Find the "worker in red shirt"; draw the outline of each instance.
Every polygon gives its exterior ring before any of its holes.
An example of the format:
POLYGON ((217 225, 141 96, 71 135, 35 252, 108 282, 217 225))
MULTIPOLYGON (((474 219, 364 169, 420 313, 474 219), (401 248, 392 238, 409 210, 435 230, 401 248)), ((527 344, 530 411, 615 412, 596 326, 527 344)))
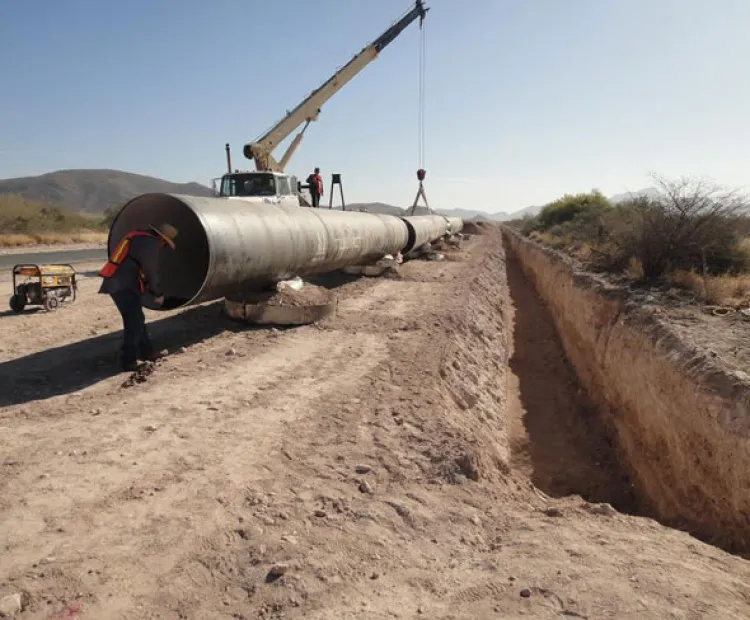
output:
POLYGON ((320 198, 323 194, 323 180, 320 174, 320 170, 317 166, 311 175, 309 175, 306 181, 308 185, 312 200, 312 206, 316 208, 319 207, 320 198))

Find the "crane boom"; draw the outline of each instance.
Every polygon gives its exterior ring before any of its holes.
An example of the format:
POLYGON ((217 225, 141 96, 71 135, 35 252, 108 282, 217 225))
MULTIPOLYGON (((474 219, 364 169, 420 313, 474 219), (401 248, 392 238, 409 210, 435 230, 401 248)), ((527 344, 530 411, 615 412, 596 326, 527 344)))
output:
POLYGON ((261 137, 256 141, 244 145, 243 152, 246 158, 255 160, 256 170, 261 171, 275 171, 282 172, 296 149, 299 145, 310 122, 316 121, 323 105, 337 92, 366 66, 409 25, 419 17, 421 26, 428 9, 421 0, 416 0, 415 6, 377 38, 355 55, 352 59, 285 116, 261 137), (304 122, 302 130, 297 134, 280 160, 275 160, 271 152, 294 131, 304 122))

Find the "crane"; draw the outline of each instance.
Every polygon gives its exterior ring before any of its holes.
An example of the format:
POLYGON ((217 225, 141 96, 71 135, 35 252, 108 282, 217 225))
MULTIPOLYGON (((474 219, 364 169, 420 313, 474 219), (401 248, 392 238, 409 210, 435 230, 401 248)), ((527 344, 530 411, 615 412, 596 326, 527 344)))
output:
POLYGON ((379 55, 381 51, 401 34, 413 22, 418 19, 421 28, 428 9, 422 0, 416 0, 414 6, 373 41, 364 48, 320 86, 309 94, 306 98, 255 141, 244 145, 243 154, 246 158, 255 161, 256 172, 232 170, 230 147, 225 145, 228 172, 221 177, 219 197, 260 198, 265 202, 272 202, 280 204, 299 203, 303 200, 296 177, 284 174, 285 167, 301 142, 310 123, 317 120, 323 105, 347 83, 379 55), (301 126, 302 127, 278 161, 272 154, 277 146, 301 126))

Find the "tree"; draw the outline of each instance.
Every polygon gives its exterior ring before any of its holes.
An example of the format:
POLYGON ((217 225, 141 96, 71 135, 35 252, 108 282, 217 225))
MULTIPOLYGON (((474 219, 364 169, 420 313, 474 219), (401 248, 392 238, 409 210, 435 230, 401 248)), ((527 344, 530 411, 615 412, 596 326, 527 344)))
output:
POLYGON ((738 190, 727 190, 709 181, 685 177, 672 181, 652 175, 658 191, 657 197, 638 197, 623 203, 603 220, 607 238, 614 251, 612 257, 615 263, 627 262, 631 257, 640 261, 645 279, 655 279, 674 269, 697 269, 707 273, 717 273, 746 267, 747 258, 738 247, 741 240, 739 223, 750 208, 750 199, 738 190))

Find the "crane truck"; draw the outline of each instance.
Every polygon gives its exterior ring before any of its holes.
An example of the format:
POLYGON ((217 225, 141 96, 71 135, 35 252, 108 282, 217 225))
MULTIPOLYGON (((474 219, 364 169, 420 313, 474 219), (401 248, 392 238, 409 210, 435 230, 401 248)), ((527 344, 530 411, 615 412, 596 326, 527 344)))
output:
POLYGON ((325 82, 255 141, 244 145, 243 153, 246 158, 255 161, 255 171, 232 170, 230 144, 225 144, 227 171, 220 179, 218 196, 242 201, 271 203, 281 205, 310 206, 301 193, 302 188, 296 177, 285 172, 286 166, 300 143, 309 124, 317 119, 323 105, 347 83, 379 55, 381 51, 395 39, 413 22, 419 18, 420 29, 428 9, 421 0, 416 0, 415 6, 394 23, 377 38, 365 47, 325 82), (278 161, 272 154, 275 148, 295 131, 301 124, 302 128, 278 161))

